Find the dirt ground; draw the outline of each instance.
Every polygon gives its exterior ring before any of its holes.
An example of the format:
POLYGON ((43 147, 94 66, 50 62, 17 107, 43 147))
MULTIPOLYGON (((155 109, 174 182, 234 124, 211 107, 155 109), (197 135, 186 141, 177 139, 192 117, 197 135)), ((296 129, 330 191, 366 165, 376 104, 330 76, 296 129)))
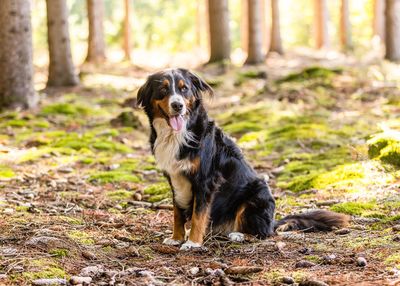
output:
POLYGON ((400 135, 400 93, 391 77, 395 65, 374 63, 345 65, 338 58, 333 61, 305 58, 293 57, 269 59, 266 66, 244 67, 209 66, 198 70, 215 88, 215 98, 206 101, 210 113, 224 130, 235 138, 256 170, 269 181, 277 202, 277 217, 318 208, 329 209, 351 215, 353 220, 348 228, 326 233, 284 232, 263 241, 247 236, 245 243, 233 243, 222 237, 207 237, 204 248, 198 251, 180 252, 177 247, 162 245, 163 239, 171 234, 172 224, 171 200, 168 186, 156 166, 147 142, 148 124, 142 111, 135 107, 135 93, 149 71, 124 65, 116 66, 88 67, 81 72, 82 85, 76 88, 41 91, 41 107, 34 111, 0 112, 0 285, 62 285, 68 283, 85 284, 78 280, 85 276, 95 285, 400 285, 400 135))

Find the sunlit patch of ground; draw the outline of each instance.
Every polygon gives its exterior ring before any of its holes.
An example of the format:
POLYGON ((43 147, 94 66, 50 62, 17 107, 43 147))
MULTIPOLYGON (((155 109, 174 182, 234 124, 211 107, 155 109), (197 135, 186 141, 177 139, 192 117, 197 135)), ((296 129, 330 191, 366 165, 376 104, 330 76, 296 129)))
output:
POLYGON ((356 67, 322 68, 316 66, 316 60, 310 60, 309 69, 298 73, 304 62, 288 60, 285 72, 278 68, 286 63, 284 58, 269 59, 269 67, 228 68, 225 75, 219 74, 221 66, 209 66, 199 71, 217 90, 214 99, 206 101, 210 113, 221 127, 234 137, 258 172, 268 178, 277 201, 277 217, 316 208, 330 209, 351 215, 354 219, 348 230, 328 233, 283 233, 262 242, 248 236, 245 244, 231 243, 224 238, 207 237, 204 251, 184 254, 174 247, 162 246, 161 241, 171 233, 172 217, 170 191, 149 150, 147 121, 141 110, 129 107, 125 100, 133 96, 148 72, 127 65, 91 67, 81 75, 85 86, 61 91, 48 91, 48 96, 42 95, 42 106, 34 112, 0 113, 0 273, 0 285, 30 285, 32 280, 39 278, 68 278, 81 272, 85 267, 99 265, 103 272, 93 275, 94 283, 128 283, 133 281, 140 285, 168 283, 172 284, 250 282, 279 285, 283 276, 291 276, 296 282, 318 280, 333 285, 351 285, 363 281, 369 285, 385 285, 398 279, 400 264, 399 227, 400 221, 399 138, 400 122, 397 117, 400 111, 399 92, 394 82, 386 82, 389 65, 369 66, 361 70, 356 67), (233 266, 246 266, 246 273, 234 274, 233 266), (356 264, 359 257, 367 259, 367 267, 356 264), (142 270, 153 271, 143 275, 142 270))

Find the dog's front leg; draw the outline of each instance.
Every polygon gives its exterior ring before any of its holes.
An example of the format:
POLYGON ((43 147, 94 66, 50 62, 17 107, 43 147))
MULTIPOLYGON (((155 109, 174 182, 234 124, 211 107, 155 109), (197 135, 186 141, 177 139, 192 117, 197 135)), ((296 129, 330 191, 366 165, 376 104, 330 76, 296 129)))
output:
POLYGON ((185 226, 184 228, 185 220, 184 211, 181 209, 174 203, 174 209, 173 207, 174 215, 174 220, 173 233, 172 237, 168 238, 166 238, 163 242, 164 244, 171 245, 179 245, 184 241, 185 235, 185 226))
POLYGON ((180 250, 189 250, 195 248, 200 248, 202 245, 206 230, 208 226, 209 222, 209 209, 210 211, 209 203, 203 201, 197 197, 194 198, 191 226, 190 234, 189 235, 189 239, 181 246, 180 250))

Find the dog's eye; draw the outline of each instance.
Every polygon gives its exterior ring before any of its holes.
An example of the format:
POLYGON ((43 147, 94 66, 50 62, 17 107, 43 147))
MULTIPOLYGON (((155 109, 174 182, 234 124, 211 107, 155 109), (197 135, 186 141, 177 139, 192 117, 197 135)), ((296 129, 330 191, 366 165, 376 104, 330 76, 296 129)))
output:
POLYGON ((168 90, 168 88, 164 87, 160 89, 160 93, 164 95, 167 94, 168 90))
POLYGON ((181 92, 186 93, 188 90, 189 89, 185 86, 184 85, 181 89, 181 92))

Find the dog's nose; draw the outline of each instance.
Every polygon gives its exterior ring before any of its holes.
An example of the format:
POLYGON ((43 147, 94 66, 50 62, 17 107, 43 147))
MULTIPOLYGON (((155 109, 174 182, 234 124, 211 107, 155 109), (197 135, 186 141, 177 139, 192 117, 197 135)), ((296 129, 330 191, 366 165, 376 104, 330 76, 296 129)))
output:
POLYGON ((176 102, 172 102, 171 105, 172 109, 177 112, 181 111, 183 107, 183 104, 180 102, 174 101, 176 102))

